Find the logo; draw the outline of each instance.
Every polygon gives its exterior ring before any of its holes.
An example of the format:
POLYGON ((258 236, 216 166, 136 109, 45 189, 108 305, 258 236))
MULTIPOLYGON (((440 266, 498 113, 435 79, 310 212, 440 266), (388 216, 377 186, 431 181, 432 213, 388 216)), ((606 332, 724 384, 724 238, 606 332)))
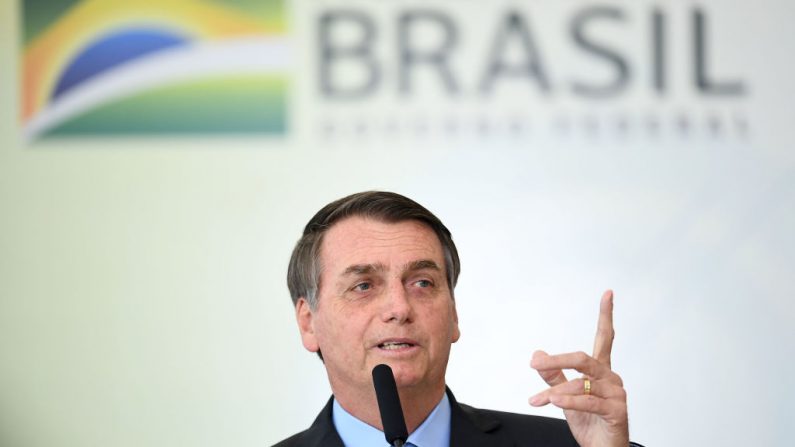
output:
POLYGON ((450 140, 480 145, 486 140, 514 145, 518 141, 560 141, 572 138, 582 142, 677 141, 700 139, 704 141, 746 141, 753 132, 747 104, 754 90, 743 52, 742 24, 721 8, 688 2, 675 6, 652 1, 613 2, 540 0, 533 2, 499 1, 481 2, 430 0, 419 5, 405 2, 335 2, 316 14, 315 28, 318 35, 316 133, 325 141, 339 140, 344 145, 366 138, 387 144, 401 137, 445 144, 450 140))
POLYGON ((56 7, 49 2, 23 0, 23 35, 21 112, 24 134, 28 140, 61 136, 163 134, 285 134, 287 126, 287 105, 289 50, 286 34, 285 0, 169 0, 165 1, 101 0, 75 0, 58 2, 56 7))

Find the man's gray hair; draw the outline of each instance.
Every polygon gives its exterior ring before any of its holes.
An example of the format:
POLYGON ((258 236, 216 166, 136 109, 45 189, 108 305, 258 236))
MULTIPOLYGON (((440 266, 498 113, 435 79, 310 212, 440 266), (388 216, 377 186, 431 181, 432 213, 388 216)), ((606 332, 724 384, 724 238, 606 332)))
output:
POLYGON ((421 222, 434 231, 440 241, 444 255, 448 287, 452 296, 460 271, 460 260, 450 232, 440 220, 423 206, 404 196, 392 192, 368 191, 350 195, 328 204, 315 214, 306 226, 292 253, 288 268, 287 281, 293 304, 297 304, 300 298, 305 298, 311 309, 316 309, 322 268, 320 257, 320 249, 324 235, 334 223, 349 217, 364 217, 388 223, 395 223, 412 220, 421 222))

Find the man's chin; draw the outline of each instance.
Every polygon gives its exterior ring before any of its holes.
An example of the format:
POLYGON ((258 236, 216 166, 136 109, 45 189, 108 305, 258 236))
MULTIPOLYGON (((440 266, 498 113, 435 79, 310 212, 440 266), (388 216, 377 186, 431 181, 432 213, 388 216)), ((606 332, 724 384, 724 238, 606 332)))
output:
MULTIPOLYGON (((424 387, 431 386, 428 368, 426 362, 419 358, 415 358, 409 359, 378 359, 375 364, 371 365, 371 369, 377 365, 382 363, 388 365, 391 369, 395 378, 396 383, 399 388, 409 388, 424 387)), ((444 383, 443 378, 439 382, 444 383)))
POLYGON ((407 365, 398 365, 392 367, 396 383, 399 389, 404 389, 428 386, 427 377, 424 373, 424 371, 420 371, 407 365))

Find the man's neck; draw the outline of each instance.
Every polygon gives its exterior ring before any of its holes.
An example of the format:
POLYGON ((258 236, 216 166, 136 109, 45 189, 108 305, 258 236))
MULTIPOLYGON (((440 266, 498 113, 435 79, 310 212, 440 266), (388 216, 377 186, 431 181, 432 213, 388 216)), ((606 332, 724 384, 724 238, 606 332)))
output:
MULTIPOLYGON (((409 435, 416 430, 439 403, 445 392, 444 384, 433 390, 410 388, 399 388, 398 392, 409 435)), ((346 392, 342 390, 336 390, 332 387, 337 401, 347 412, 364 422, 383 431, 380 414, 374 390, 371 386, 365 391, 360 389, 353 392, 346 392)))

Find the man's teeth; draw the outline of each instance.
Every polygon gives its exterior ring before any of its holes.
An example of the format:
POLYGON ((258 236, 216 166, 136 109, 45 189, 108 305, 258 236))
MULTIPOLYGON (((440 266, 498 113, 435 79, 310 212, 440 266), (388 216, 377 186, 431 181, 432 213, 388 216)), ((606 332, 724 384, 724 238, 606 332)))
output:
POLYGON ((381 348, 390 350, 393 349, 398 349, 412 346, 408 343, 388 342, 387 342, 380 345, 381 348))

